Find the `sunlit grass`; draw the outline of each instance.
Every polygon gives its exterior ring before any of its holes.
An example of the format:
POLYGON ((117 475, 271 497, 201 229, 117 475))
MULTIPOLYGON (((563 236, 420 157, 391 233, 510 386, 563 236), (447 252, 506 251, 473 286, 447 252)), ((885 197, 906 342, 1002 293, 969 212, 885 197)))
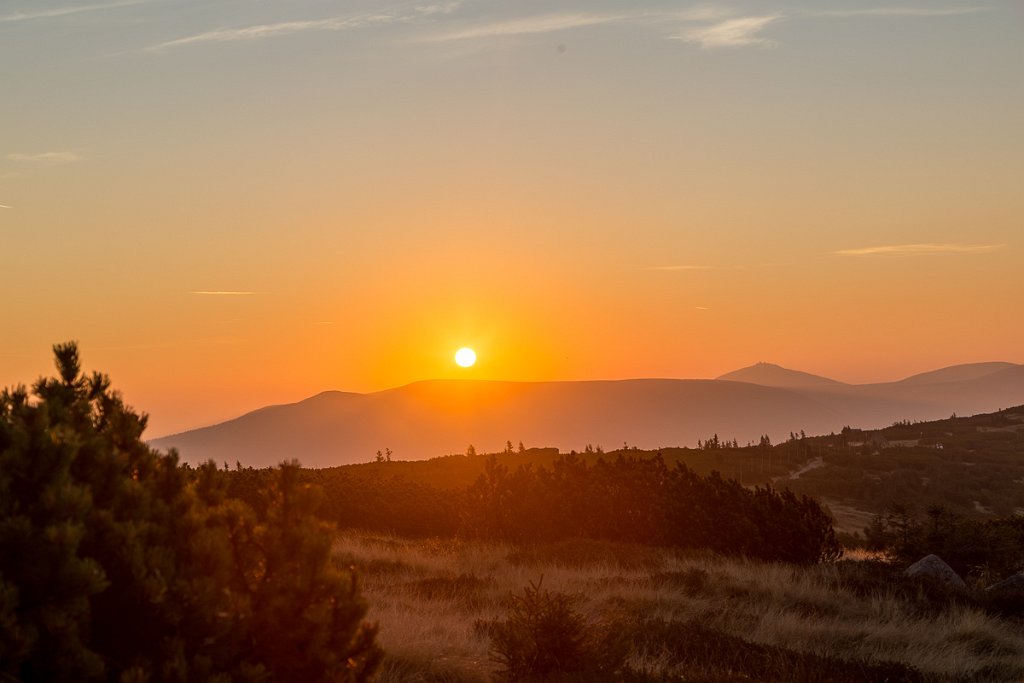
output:
MULTIPOLYGON (((1024 677, 1024 632, 1018 626, 956 602, 924 613, 920 605, 893 590, 855 591, 844 584, 843 569, 836 565, 802 567, 724 559, 714 556, 599 543, 579 542, 529 549, 479 542, 412 540, 362 534, 342 534, 335 545, 339 558, 359 567, 371 619, 380 623, 379 640, 388 654, 379 679, 384 683, 403 681, 488 681, 495 672, 485 631, 475 625, 503 617, 502 599, 542 576, 545 589, 581 595, 580 610, 589 618, 640 618, 699 624, 756 643, 842 658, 902 662, 937 680, 1017 681, 1024 677)), ((629 662, 635 669, 655 673, 681 674, 672 658, 659 651, 634 651, 629 662)))

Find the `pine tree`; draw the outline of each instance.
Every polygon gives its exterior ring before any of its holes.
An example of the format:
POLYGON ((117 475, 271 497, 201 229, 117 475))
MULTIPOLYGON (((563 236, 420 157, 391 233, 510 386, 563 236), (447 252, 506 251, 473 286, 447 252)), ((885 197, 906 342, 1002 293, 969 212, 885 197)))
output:
POLYGON ((82 376, 75 344, 54 346, 59 377, 41 380, 33 386, 34 401, 22 387, 0 393, 0 679, 63 681, 342 681, 349 683, 368 680, 381 656, 374 642, 375 629, 362 622, 366 610, 352 571, 335 568, 330 557, 331 530, 313 517, 314 494, 296 483, 297 465, 283 466, 260 511, 226 495, 226 476, 213 462, 197 469, 179 465, 176 454, 160 455, 141 441, 147 418, 129 409, 104 375, 82 376))

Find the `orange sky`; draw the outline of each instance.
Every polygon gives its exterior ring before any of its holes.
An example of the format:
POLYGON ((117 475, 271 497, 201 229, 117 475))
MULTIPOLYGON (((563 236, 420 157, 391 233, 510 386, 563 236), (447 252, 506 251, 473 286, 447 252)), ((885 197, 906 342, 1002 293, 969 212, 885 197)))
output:
POLYGON ((667 3, 352 3, 343 10, 323 2, 235 5, 200 1, 187 15, 162 2, 75 4, 18 2, 0 18, 0 61, 19 65, 0 104, 0 246, 6 274, 0 335, 0 385, 31 381, 50 369, 50 344, 79 339, 86 367, 109 372, 130 403, 152 414, 150 436, 218 421, 262 405, 297 400, 325 389, 370 391, 439 376, 533 380, 645 377, 710 377, 763 360, 852 382, 888 380, 950 364, 987 360, 1024 361, 1022 225, 1024 221, 1024 88, 1024 17, 1012 1, 975 6, 918 2, 821 8, 819 3, 684 6, 667 3), (479 363, 469 371, 455 367, 451 354, 465 344, 478 350, 479 363))

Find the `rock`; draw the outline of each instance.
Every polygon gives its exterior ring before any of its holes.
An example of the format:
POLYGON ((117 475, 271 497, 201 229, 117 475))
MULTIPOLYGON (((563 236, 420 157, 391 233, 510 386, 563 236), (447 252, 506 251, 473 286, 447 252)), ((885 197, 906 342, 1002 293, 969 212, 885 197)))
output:
POLYGON ((1024 572, 1021 572, 986 588, 986 592, 990 594, 1024 594, 1024 572))
POLYGON ((905 570, 904 575, 914 578, 927 577, 951 588, 966 589, 966 584, 951 567, 936 555, 930 554, 913 564, 905 570))
POLYGON ((984 595, 987 600, 987 608, 999 614, 1010 617, 1019 618, 1024 615, 1024 571, 985 588, 984 595))

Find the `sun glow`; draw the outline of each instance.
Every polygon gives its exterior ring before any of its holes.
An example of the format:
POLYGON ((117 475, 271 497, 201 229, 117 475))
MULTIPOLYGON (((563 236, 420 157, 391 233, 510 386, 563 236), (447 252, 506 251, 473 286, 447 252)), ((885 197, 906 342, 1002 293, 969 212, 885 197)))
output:
POLYGON ((467 368, 473 366, 477 359, 476 354, 471 348, 463 347, 456 352, 454 357, 456 364, 463 368, 467 368))

